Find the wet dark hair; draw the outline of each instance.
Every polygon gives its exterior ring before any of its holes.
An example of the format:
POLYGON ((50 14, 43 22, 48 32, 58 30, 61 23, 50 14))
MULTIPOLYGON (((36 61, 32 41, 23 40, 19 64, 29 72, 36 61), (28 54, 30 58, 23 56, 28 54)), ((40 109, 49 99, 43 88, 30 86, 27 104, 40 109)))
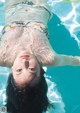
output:
POLYGON ((17 87, 14 80, 12 72, 9 76, 8 82, 6 90, 7 98, 7 105, 6 103, 7 108, 7 112, 10 113, 42 113, 43 111, 47 111, 47 108, 52 106, 49 101, 47 95, 48 88, 47 85, 44 75, 44 73, 45 73, 43 69, 41 67, 40 75, 41 79, 39 83, 36 86, 32 87, 27 86, 24 88, 17 87))

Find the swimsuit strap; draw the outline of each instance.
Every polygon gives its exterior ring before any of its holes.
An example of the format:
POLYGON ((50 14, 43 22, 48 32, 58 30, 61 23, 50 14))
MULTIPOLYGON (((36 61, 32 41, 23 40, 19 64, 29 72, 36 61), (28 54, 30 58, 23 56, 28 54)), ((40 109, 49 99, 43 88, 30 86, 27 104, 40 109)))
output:
POLYGON ((25 1, 27 2, 21 2, 11 5, 14 6, 21 4, 23 4, 32 5, 30 6, 34 5, 34 3, 30 1, 25 1))
POLYGON ((48 31, 46 26, 41 23, 37 22, 26 22, 28 23, 20 21, 15 21, 14 23, 13 21, 11 25, 7 25, 3 28, 2 33, 3 34, 11 30, 11 29, 15 29, 17 27, 33 27, 35 29, 39 30, 40 32, 47 33, 47 31, 48 31))

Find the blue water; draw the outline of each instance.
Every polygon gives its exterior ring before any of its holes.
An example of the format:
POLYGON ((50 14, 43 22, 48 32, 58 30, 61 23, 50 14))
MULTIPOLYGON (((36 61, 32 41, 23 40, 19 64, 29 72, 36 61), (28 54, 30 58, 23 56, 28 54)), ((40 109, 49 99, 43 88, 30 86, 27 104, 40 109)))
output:
MULTIPOLYGON (((54 67, 56 68, 52 67, 48 68, 48 74, 53 76, 52 77, 51 80, 56 82, 58 90, 61 94, 64 102, 65 103, 65 107, 66 113, 80 113, 80 67, 64 66, 66 67, 54 67)), ((60 24, 60 19, 55 15, 54 15, 50 23, 49 22, 49 27, 50 35, 51 39, 50 40, 53 48, 59 53, 75 55, 80 55, 80 50, 78 46, 76 41, 72 38, 69 32, 65 27, 66 26, 61 25, 58 27, 57 28, 57 24, 60 24)))
MULTIPOLYGON (((75 3, 76 8, 74 7, 74 3, 66 2, 59 2, 60 0, 57 1, 53 0, 49 0, 49 3, 52 11, 54 11, 54 14, 49 24, 48 25, 50 36, 50 41, 52 46, 56 52, 63 54, 78 55, 80 56, 79 41, 80 37, 80 33, 79 14, 80 16, 79 9, 79 5, 78 7, 79 1, 77 4, 75 3), (75 11, 72 10, 75 9, 75 11), (73 17, 75 18, 73 19, 72 17, 73 17), (77 13, 78 11, 78 15, 77 13), (74 15, 72 16, 70 15, 74 15), (67 18, 68 17, 70 18, 67 18)), ((47 80, 49 87, 49 91, 48 95, 51 100, 55 103, 55 107, 56 107, 54 111, 49 111, 49 113, 80 113, 80 67, 65 66, 63 67, 48 67, 46 75, 50 77, 47 80), (65 104, 65 109, 64 107, 65 104), (50 78, 50 82, 49 80, 50 78), (51 95, 52 93, 52 97, 51 95)), ((2 93, 1 90, 0 91, 0 104, 5 104, 5 95, 3 95, 5 91, 6 81, 7 83, 8 73, 10 70, 6 68, 0 68, 0 88, 1 89, 4 89, 4 90, 2 93)), ((4 25, 4 12, 3 5, 4 4, 0 3, 0 24, 1 26, 4 25)))

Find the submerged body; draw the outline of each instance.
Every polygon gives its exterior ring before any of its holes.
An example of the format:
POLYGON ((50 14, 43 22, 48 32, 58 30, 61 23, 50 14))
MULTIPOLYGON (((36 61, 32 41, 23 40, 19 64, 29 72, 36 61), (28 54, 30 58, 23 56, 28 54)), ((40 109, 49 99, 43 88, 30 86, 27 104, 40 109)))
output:
POLYGON ((23 51, 28 52, 31 54, 33 54, 42 66, 51 66, 49 65, 56 66, 70 65, 79 66, 80 64, 80 57, 76 57, 64 55, 58 54, 53 50, 50 44, 48 39, 49 37, 48 32, 47 25, 51 17, 51 13, 47 3, 47 0, 10 0, 8 1, 6 1, 5 8, 6 8, 5 19, 6 19, 5 24, 6 24, 2 32, 3 33, 1 38, 0 53, 0 64, 1 66, 5 66, 12 67, 13 64, 15 60, 19 53, 23 51))
POLYGON ((52 61, 54 58, 54 53, 49 43, 48 38, 47 24, 51 16, 51 13, 50 13, 47 5, 45 3, 44 5, 39 2, 39 0, 37 1, 33 0, 32 3, 37 2, 34 4, 30 5, 26 2, 23 1, 24 3, 19 2, 18 4, 15 4, 19 1, 15 1, 15 3, 13 3, 11 0, 10 2, 14 4, 11 4, 8 1, 8 6, 6 3, 6 12, 5 16, 6 20, 6 25, 7 25, 4 30, 6 30, 3 32, 5 32, 2 37, 0 53, 0 64, 4 66, 4 65, 12 67, 10 66, 12 66, 15 59, 21 50, 23 51, 23 50, 27 52, 33 53, 37 58, 42 65, 44 65, 54 62, 52 61), (23 23, 24 23, 24 25, 20 25, 23 23), (10 24, 11 26, 11 27, 9 26, 10 24), (34 15, 35 13, 35 17, 34 15), (18 25, 17 23, 18 21, 18 25), (40 3, 37 3, 38 2, 40 3))
MULTIPOLYGON (((3 34, 0 49, 1 54, 0 58, 0 64, 3 66, 7 66, 12 67, 12 70, 13 74, 11 74, 9 78, 7 87, 6 91, 7 97, 7 105, 6 103, 8 113, 42 113, 43 111, 47 111, 48 106, 50 105, 47 96, 47 85, 43 75, 44 73, 42 66, 48 64, 50 59, 51 63, 52 62, 50 58, 54 59, 53 58, 54 56, 52 48, 51 48, 49 43, 48 38, 47 24, 50 18, 51 14, 48 10, 48 5, 47 7, 46 3, 40 6, 40 0, 33 0, 29 2, 25 1, 19 1, 11 0, 13 1, 6 2, 6 12, 5 16, 6 20, 6 25, 2 32, 3 32, 3 34), (34 16, 35 12, 37 14, 34 16), (46 19, 45 17, 46 15, 46 19)), ((44 3, 44 1, 41 2, 44 3)))

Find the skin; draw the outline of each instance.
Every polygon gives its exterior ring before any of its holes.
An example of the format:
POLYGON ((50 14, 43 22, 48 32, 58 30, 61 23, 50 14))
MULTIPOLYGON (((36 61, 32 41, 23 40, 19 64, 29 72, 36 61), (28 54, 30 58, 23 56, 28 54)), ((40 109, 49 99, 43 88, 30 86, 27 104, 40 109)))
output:
POLYGON ((23 51, 21 52, 20 52, 16 58, 12 67, 12 71, 14 79, 17 85, 21 87, 25 87, 25 85, 28 85, 33 86, 37 84, 39 82, 40 78, 40 66, 37 60, 34 55, 31 54, 27 52, 23 51))

